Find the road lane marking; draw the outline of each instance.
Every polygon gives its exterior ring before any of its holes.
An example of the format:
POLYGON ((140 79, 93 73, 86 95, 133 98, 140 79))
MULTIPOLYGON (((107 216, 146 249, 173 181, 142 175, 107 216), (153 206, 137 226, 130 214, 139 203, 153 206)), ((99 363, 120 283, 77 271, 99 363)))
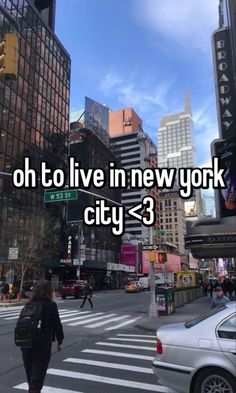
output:
POLYGON ((153 371, 152 368, 141 367, 135 366, 126 365, 117 363, 111 363, 107 362, 90 360, 86 359, 76 358, 68 358, 62 361, 67 362, 79 364, 92 365, 92 366, 108 368, 113 368, 121 370, 131 371, 135 372, 151 374, 153 375, 153 371))
POLYGON ((119 357, 129 358, 138 359, 144 360, 151 361, 153 360, 154 356, 137 355, 135 354, 119 352, 109 351, 98 350, 88 349, 84 349, 86 350, 82 350, 81 352, 97 354, 101 354, 110 356, 119 357))
POLYGON ((138 382, 133 381, 106 377, 93 374, 89 374, 59 369, 49 368, 46 374, 60 376, 64 378, 65 377, 86 380, 92 382, 97 382, 114 385, 118 386, 131 387, 133 388, 145 390, 158 392, 163 393, 174 393, 170 389, 163 386, 138 382))
POLYGON ((133 323, 138 319, 142 317, 138 317, 134 319, 132 319, 130 320, 122 323, 113 327, 105 328, 105 330, 110 331, 110 330, 114 330, 127 325, 133 323))
MULTIPOLYGON (((84 324, 92 322, 106 318, 108 318, 116 315, 118 314, 109 314, 107 315, 103 315, 99 317, 91 318, 87 320, 83 321, 75 322, 67 325, 71 326, 75 326, 84 324)), ((103 314, 105 313, 101 313, 99 314, 103 314)), ((97 314, 92 314, 95 315, 97 314)))
POLYGON ((90 328, 94 328, 102 326, 108 323, 109 323, 120 320, 124 319, 130 316, 128 315, 123 315, 125 316, 121 316, 109 319, 108 321, 104 321, 96 323, 91 325, 85 326, 86 327, 90 328))
POLYGON ((125 338, 119 338, 115 337, 117 338, 108 338, 108 340, 121 341, 136 342, 148 343, 152 343, 156 344, 156 340, 147 340, 141 339, 125 338))
POLYGON ((156 338, 156 336, 152 335, 146 335, 130 334, 117 334, 117 336, 130 337, 136 337, 151 338, 156 338))
MULTIPOLYGON (((90 313, 90 311, 84 311, 82 316, 77 317, 73 317, 62 321, 63 323, 77 320, 83 319, 88 317, 88 315, 83 315, 86 314, 90 313)), ((98 313, 96 314, 92 314, 94 315, 98 315, 103 314, 105 313, 98 313)))
MULTIPOLYGON (((46 386, 44 386, 42 390, 42 393, 83 393, 78 391, 73 390, 57 388, 46 386)), ((22 383, 24 384, 19 384, 21 385, 14 386, 14 388, 22 390, 24 390, 28 391, 28 384, 26 383, 22 383)))
POLYGON ((110 343, 104 342, 96 342, 95 345, 99 345, 108 346, 124 348, 138 349, 149 350, 154 352, 156 349, 157 348, 143 346, 139 346, 123 344, 110 343))

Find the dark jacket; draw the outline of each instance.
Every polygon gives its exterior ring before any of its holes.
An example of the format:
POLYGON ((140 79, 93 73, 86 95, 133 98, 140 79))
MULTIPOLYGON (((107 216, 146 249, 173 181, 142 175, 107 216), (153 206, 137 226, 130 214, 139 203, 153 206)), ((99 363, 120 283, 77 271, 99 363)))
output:
POLYGON ((44 338, 44 342, 49 344, 53 341, 57 340, 58 344, 62 344, 64 337, 63 328, 60 319, 58 311, 57 305, 55 302, 51 301, 47 300, 49 301, 43 301, 42 304, 42 326, 41 324, 42 331, 44 338))

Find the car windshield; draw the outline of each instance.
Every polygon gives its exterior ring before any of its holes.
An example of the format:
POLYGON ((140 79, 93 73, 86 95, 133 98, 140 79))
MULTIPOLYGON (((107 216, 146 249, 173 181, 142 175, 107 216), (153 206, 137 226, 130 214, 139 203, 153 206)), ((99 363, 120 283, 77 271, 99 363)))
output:
POLYGON ((221 305, 221 306, 215 308, 211 310, 206 313, 205 313, 194 319, 185 323, 185 327, 188 328, 190 328, 201 322, 206 319, 220 312, 225 309, 226 309, 226 307, 225 305, 221 305))

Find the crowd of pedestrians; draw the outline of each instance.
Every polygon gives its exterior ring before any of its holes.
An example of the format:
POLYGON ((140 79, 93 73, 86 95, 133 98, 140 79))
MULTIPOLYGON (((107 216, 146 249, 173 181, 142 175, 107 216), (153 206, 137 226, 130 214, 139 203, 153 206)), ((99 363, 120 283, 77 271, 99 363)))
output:
POLYGON ((204 295, 207 296, 209 295, 212 300, 213 296, 214 292, 216 296, 217 294, 217 290, 219 290, 219 287, 222 292, 223 296, 227 297, 230 300, 235 300, 236 296, 236 281, 234 281, 229 278, 225 278, 221 281, 209 279, 211 280, 205 280, 203 284, 204 295))

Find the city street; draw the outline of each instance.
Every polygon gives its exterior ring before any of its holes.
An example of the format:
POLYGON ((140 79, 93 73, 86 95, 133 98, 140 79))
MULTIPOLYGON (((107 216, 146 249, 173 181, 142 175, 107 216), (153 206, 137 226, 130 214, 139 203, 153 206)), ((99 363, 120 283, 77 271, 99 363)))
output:
MULTIPOLYGON (((151 361, 155 354, 156 342, 152 332, 143 331, 134 327, 138 320, 147 314, 150 297, 150 292, 145 292, 134 294, 126 294, 123 290, 95 293, 94 298, 94 308, 91 312, 89 304, 85 304, 83 311, 77 308, 82 301, 73 299, 57 300, 60 314, 64 329, 65 339, 62 353, 55 352, 55 344, 44 387, 43 393, 107 392, 140 391, 171 392, 166 387, 158 386, 152 371, 151 361)), ((10 393, 27 391, 26 377, 22 364, 20 350, 14 346, 13 332, 17 317, 19 313, 18 307, 0 309, 0 343, 1 347, 0 362, 1 393, 10 393)))

